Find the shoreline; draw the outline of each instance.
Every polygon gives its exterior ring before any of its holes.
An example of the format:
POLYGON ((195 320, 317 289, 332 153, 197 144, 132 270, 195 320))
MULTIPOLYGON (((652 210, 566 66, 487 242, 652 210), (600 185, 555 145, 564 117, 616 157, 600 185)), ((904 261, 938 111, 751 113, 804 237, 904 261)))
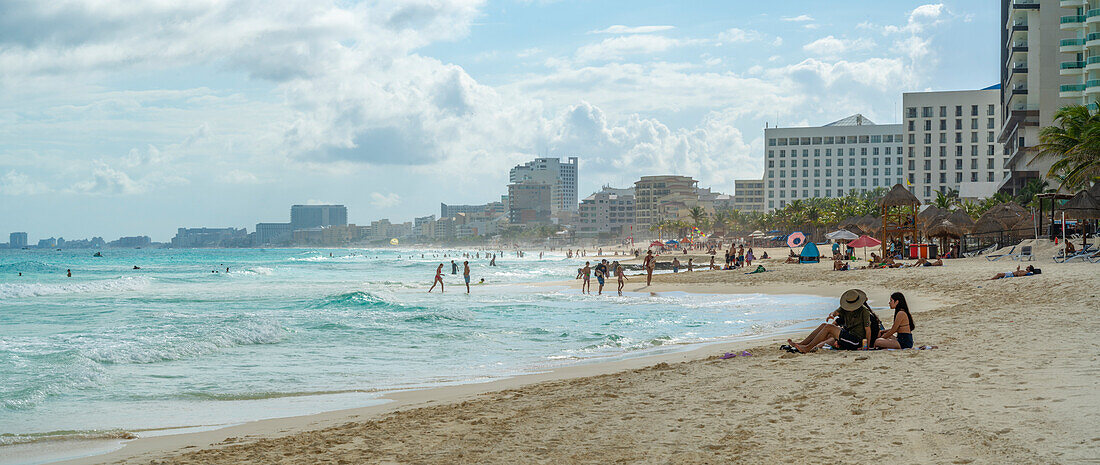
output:
MULTIPOLYGON (((60 438, 46 442, 56 445, 72 442, 81 443, 90 454, 45 463, 68 465, 80 465, 138 459, 153 455, 192 448, 215 447, 226 442, 214 440, 220 437, 258 438, 305 431, 431 405, 455 402, 487 393, 518 388, 544 382, 583 378, 643 368, 662 363, 678 363, 715 357, 722 352, 735 352, 784 343, 786 337, 806 332, 804 328, 795 328, 759 335, 740 336, 732 335, 716 341, 705 341, 681 344, 679 348, 668 346, 649 348, 642 351, 669 350, 664 353, 634 355, 627 353, 589 359, 573 360, 561 366, 483 381, 468 381, 433 387, 385 390, 377 398, 379 405, 325 411, 314 414, 254 420, 234 424, 167 427, 153 430, 168 433, 131 439, 69 440, 60 438), (176 430, 188 431, 181 433, 169 433, 176 430)), ((826 297, 831 289, 813 287, 804 292, 773 287, 763 290, 747 289, 742 292, 720 292, 699 288, 688 289, 655 283, 653 287, 632 289, 628 292, 661 294, 680 292, 704 295, 802 295, 826 297)), ((515 284, 528 286, 569 288, 570 282, 558 281, 515 284)), ((889 292, 872 290, 868 296, 889 292)), ((30 447, 35 443, 13 445, 30 447)))
MULTIPOLYGON (((135 440, 119 451, 61 463, 169 463, 190 464, 351 462, 355 463, 527 463, 533 453, 550 462, 773 463, 781 457, 832 457, 841 463, 862 463, 868 458, 926 463, 1082 463, 1099 456, 1100 396, 1093 388, 1100 348, 1091 331, 1079 323, 1089 317, 1100 286, 1095 264, 1032 262, 1045 268, 1041 276, 988 281, 989 276, 1021 263, 1008 260, 992 263, 980 258, 950 260, 945 267, 832 272, 830 264, 786 265, 773 260, 765 264, 769 273, 705 272, 655 275, 651 288, 632 280, 625 290, 648 292, 701 292, 709 294, 807 294, 834 297, 851 286, 863 289, 879 309, 890 291, 904 290, 917 317, 916 343, 939 345, 934 351, 828 352, 804 355, 786 354, 775 347, 784 336, 703 345, 690 350, 603 363, 577 365, 502 380, 397 393, 385 405, 249 423, 212 431, 135 440), (845 431, 859 431, 861 460, 843 460, 851 450, 836 449, 853 436, 845 431), (718 353, 751 349, 754 356, 717 360, 718 353), (823 434, 805 435, 807 426, 823 434)), ((576 280, 546 284, 577 287, 576 280)), ((891 315, 879 313, 888 326, 891 315)))

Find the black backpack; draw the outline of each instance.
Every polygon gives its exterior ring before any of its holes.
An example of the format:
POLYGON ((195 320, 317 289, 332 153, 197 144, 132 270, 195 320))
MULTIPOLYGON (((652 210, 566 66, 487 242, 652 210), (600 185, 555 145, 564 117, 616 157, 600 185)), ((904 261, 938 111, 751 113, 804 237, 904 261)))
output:
POLYGON ((869 344, 873 346, 874 342, 885 329, 881 321, 873 311, 869 310, 871 327, 872 331, 872 339, 869 344))

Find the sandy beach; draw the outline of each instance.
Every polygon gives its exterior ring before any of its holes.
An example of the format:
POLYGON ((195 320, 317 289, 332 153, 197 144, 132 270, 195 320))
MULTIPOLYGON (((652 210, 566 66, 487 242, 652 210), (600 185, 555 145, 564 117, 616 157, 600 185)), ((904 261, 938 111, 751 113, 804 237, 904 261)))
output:
MULTIPOLYGON (((937 345, 933 350, 849 352, 829 351, 799 356, 778 350, 779 338, 707 346, 693 351, 569 368, 490 383, 397 393, 387 405, 311 416, 261 421, 213 431, 135 440, 116 452, 65 462, 75 464, 108 463, 207 464, 270 463, 288 464, 429 463, 665 463, 688 464, 747 463, 1096 463, 1100 457, 1100 392, 1095 386, 1100 370, 1100 345, 1089 316, 1100 306, 1100 263, 1055 264, 1047 253, 1031 263, 1044 271, 1038 276, 988 281, 995 273, 1014 270, 1020 263, 1007 258, 992 263, 983 257, 948 261, 945 267, 831 271, 831 262, 791 266, 775 260, 761 261, 770 272, 748 276, 737 270, 657 275, 649 288, 642 277, 632 277, 625 290, 638 292, 751 293, 791 293, 836 296, 852 286, 864 289, 888 327, 893 314, 885 307, 889 292, 904 291, 914 311, 916 345, 937 345), (753 356, 717 359, 722 352, 748 350, 753 356)), ((769 249, 769 254, 785 259, 785 249, 769 249)))

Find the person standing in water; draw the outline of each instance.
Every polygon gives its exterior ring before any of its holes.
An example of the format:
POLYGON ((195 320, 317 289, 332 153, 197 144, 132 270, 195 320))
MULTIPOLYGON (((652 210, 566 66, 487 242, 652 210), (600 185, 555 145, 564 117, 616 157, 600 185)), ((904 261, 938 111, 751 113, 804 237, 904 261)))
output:
POLYGON ((451 260, 452 275, 457 274, 457 265, 455 261, 453 260, 451 260))
POLYGON ((590 262, 586 262, 584 267, 581 269, 582 279, 582 294, 586 293, 586 292, 590 294, 590 284, 591 270, 590 262))
POLYGON ((496 256, 494 253, 491 258, 489 266, 496 266, 496 256))
POLYGON ((434 280, 432 286, 429 291, 430 294, 437 284, 439 285, 442 293, 444 292, 444 285, 442 277, 443 275, 443 263, 440 263, 437 268, 434 280))
POLYGON ((652 276, 655 266, 655 258, 653 254, 652 250, 648 250, 645 258, 643 262, 643 267, 645 268, 647 276, 646 280, 647 282, 647 286, 651 285, 652 276))
POLYGON ((71 278, 72 276, 71 269, 67 269, 67 277, 71 278))
POLYGON ((621 265, 616 265, 616 273, 618 278, 617 287, 618 295, 621 296, 626 279, 623 271, 621 265))
POLYGON ((595 269, 595 273, 598 281, 598 295, 602 295, 602 290, 605 284, 605 280, 608 276, 608 263, 606 259, 602 259, 597 265, 595 269))
POLYGON ((463 275, 468 295, 470 292, 470 269, 468 261, 464 261, 464 268, 463 275))

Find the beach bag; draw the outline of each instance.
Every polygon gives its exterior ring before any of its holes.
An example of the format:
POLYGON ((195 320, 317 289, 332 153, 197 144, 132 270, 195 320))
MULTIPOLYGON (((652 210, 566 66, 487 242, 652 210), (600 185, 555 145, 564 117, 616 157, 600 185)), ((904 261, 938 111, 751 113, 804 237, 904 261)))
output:
POLYGON ((872 338, 869 344, 873 345, 874 342, 885 329, 881 321, 874 312, 869 310, 870 319, 872 332, 872 338))

